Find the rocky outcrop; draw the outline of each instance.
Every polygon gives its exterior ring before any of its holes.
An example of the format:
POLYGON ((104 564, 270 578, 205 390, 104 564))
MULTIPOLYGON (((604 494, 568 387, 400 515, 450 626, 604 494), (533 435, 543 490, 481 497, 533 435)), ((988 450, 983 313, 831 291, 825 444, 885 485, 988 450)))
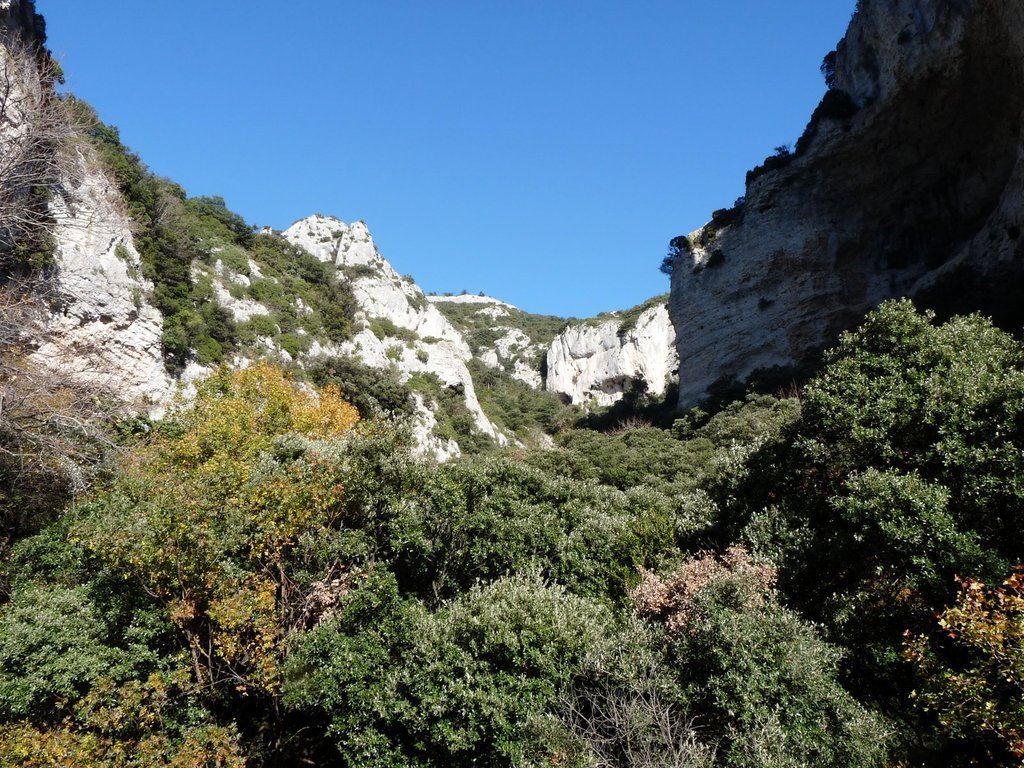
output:
POLYGON ((433 296, 428 299, 441 309, 468 341, 476 358, 489 367, 502 370, 530 387, 559 394, 567 401, 577 405, 610 406, 641 385, 652 397, 663 397, 674 380, 678 369, 674 330, 662 296, 629 310, 604 314, 590 320, 578 321, 526 313, 512 305, 489 296, 465 294, 460 296, 433 296))
POLYGON ((44 18, 37 12, 33 0, 0 0, 0 28, 16 35, 25 42, 40 45, 44 45, 46 41, 46 27, 44 18))
POLYGON ((426 296, 431 303, 438 304, 462 304, 479 305, 483 307, 497 307, 514 310, 517 309, 514 305, 508 303, 494 297, 482 294, 470 294, 466 293, 457 295, 432 295, 426 296))
MULTIPOLYGON (((25 240, 35 228, 46 227, 51 238, 53 262, 44 279, 34 281, 33 291, 51 308, 40 325, 26 330, 25 346, 33 363, 101 390, 115 392, 129 404, 142 410, 166 401, 172 385, 165 372, 161 344, 162 316, 145 301, 152 286, 144 279, 124 203, 88 149, 71 140, 72 130, 62 108, 53 97, 49 58, 45 50, 45 23, 28 0, 0 0, 0 28, 3 32, 0 65, 3 75, 2 146, 4 157, 4 230, 16 242, 25 240), (31 220, 24 186, 46 187, 50 193, 47 215, 22 228, 17 223, 31 220)), ((20 273, 19 267, 3 274, 4 280, 20 273)))
POLYGON ((427 296, 428 300, 439 308, 453 323, 468 343, 475 357, 489 367, 502 370, 533 389, 542 389, 544 361, 547 347, 553 335, 566 322, 556 318, 529 314, 508 303, 486 295, 461 294, 463 295, 427 296))
POLYGON ((863 0, 832 60, 831 88, 792 156, 777 157, 749 175, 745 200, 735 210, 718 212, 709 226, 677 243, 669 308, 679 335, 680 407, 692 406, 718 381, 744 380, 762 369, 802 367, 885 298, 907 296, 944 314, 980 310, 1011 326, 1024 324, 1021 279, 1024 266, 1024 133, 1024 4, 1000 0, 863 0))
POLYGON ((501 328, 502 334, 496 339, 491 347, 478 349, 478 356, 489 367, 506 369, 511 376, 534 389, 541 389, 543 385, 542 373, 537 364, 541 351, 533 340, 522 330, 515 328, 501 328))
POLYGON ((641 382, 647 394, 656 397, 664 396, 678 369, 678 360, 675 350, 675 332, 665 304, 656 304, 643 310, 633 319, 611 316, 602 321, 593 321, 569 326, 553 340, 547 353, 547 373, 545 387, 548 391, 559 393, 575 404, 612 405, 641 382))
MULTIPOLYGON (((314 342, 308 354, 312 357, 327 354, 346 354, 356 356, 369 366, 380 368, 395 366, 404 380, 418 373, 434 374, 444 385, 460 389, 478 430, 503 446, 509 441, 485 415, 476 396, 473 380, 466 363, 472 356, 468 345, 462 336, 426 298, 415 282, 402 276, 380 255, 366 226, 361 221, 348 225, 333 217, 315 215, 295 223, 283 233, 285 238, 325 262, 334 263, 342 278, 350 283, 360 310, 355 321, 361 328, 351 341, 333 347, 314 342)), ((447 443, 429 446, 426 450, 435 454, 450 453, 453 448, 447 443)), ((423 423, 430 420, 423 414, 423 423)))
POLYGON ((75 159, 79 169, 78 181, 50 204, 55 223, 56 267, 52 280, 52 306, 42 343, 33 354, 34 360, 85 382, 116 391, 122 399, 137 407, 146 409, 164 404, 175 390, 164 366, 161 342, 162 315, 145 300, 153 287, 143 276, 129 221, 120 196, 87 153, 75 159))

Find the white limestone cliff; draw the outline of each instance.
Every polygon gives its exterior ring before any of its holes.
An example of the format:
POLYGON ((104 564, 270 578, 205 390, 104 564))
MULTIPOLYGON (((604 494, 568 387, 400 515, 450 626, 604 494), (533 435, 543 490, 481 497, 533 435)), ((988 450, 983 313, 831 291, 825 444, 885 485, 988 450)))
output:
POLYGON ((291 243, 304 249, 322 261, 333 263, 351 287, 360 309, 356 321, 363 326, 352 340, 330 348, 316 343, 309 353, 310 357, 325 353, 354 355, 371 367, 384 368, 394 364, 404 381, 416 373, 432 373, 447 386, 460 387, 477 429, 504 446, 509 440, 485 415, 476 396, 474 384, 466 363, 472 356, 465 339, 426 298, 415 282, 398 274, 379 253, 365 224, 358 222, 348 225, 335 218, 318 214, 298 221, 282 234, 291 243), (383 320, 404 332, 402 337, 387 335, 387 325, 373 322, 383 320))
POLYGON ((81 380, 118 391, 120 397, 133 406, 146 409, 166 403, 175 389, 164 367, 161 343, 162 316, 146 299, 153 286, 143 277, 129 221, 118 193, 87 152, 77 158, 81 176, 64 197, 56 197, 50 207, 55 220, 56 268, 51 287, 55 309, 49 316, 43 342, 33 354, 35 360, 81 380))
POLYGON ((468 342, 474 335, 473 331, 483 329, 493 340, 472 349, 473 355, 490 368, 505 370, 509 375, 534 389, 543 389, 543 362, 550 337, 533 338, 519 326, 521 319, 529 316, 513 305, 496 298, 484 295, 462 294, 462 295, 428 296, 429 301, 441 308, 454 306, 466 310, 460 332, 468 342))
POLYGON ((678 367, 678 358, 675 351, 675 332, 665 304, 658 304, 642 311, 632 327, 623 328, 623 318, 613 316, 601 322, 584 323, 570 326, 554 339, 547 353, 546 390, 564 395, 574 404, 608 406, 618 401, 639 381, 645 382, 647 393, 656 397, 663 396, 675 378, 678 367))
MULTIPOLYGON (((71 140, 69 126, 54 103, 50 83, 40 65, 46 57, 27 52, 45 44, 45 24, 29 0, 1 0, 0 5, 0 70, 6 85, 0 129, 5 163, 13 163, 36 142, 44 139, 55 147, 45 165, 52 190, 48 213, 52 219, 53 263, 46 280, 35 285, 36 296, 51 309, 38 324, 26 330, 26 346, 31 350, 30 361, 63 376, 113 392, 134 408, 147 409, 165 402, 173 388, 164 368, 161 344, 162 316, 146 300, 152 286, 143 277, 130 223, 121 197, 104 173, 92 152, 71 140)), ((14 184, 4 194, 18 194, 18 176, 1 181, 14 184)), ((18 209, 5 197, 14 221, 18 209)))

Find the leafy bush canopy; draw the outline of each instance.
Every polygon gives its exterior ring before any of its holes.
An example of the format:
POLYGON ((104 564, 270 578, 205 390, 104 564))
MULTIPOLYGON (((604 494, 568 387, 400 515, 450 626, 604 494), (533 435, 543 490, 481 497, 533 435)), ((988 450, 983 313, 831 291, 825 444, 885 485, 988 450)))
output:
POLYGON ((1024 759, 1024 733, 1020 730, 1024 709, 1024 614, 1024 569, 1019 567, 998 587, 990 588, 976 579, 962 579, 956 603, 938 615, 938 629, 933 640, 924 635, 907 634, 905 658, 919 667, 926 682, 923 690, 914 692, 914 697, 927 711, 935 713, 942 725, 957 737, 973 740, 980 738, 990 760, 995 764, 1010 764, 1024 759))
MULTIPOLYGON (((0 610, 0 763, 35 767, 63 759, 82 766, 190 765, 495 766, 691 765, 706 768, 1014 764, 1021 730, 1019 573, 992 589, 1019 562, 1024 384, 1022 345, 978 316, 938 323, 904 301, 885 304, 827 355, 824 368, 794 399, 753 394, 708 413, 695 410, 659 427, 634 412, 616 424, 577 420, 519 393, 501 376, 480 379, 488 407, 511 423, 555 434, 551 446, 480 452, 440 466, 413 457, 404 426, 416 395, 445 404, 446 429, 473 431, 460 393, 425 375, 404 382, 344 358, 325 360, 301 384, 265 363, 240 372, 221 368, 165 418, 131 433, 111 475, 39 534, 17 542, 2 568, 6 599, 0 610)), ((277 320, 253 322, 253 333, 297 333, 277 320)), ((202 204, 226 231, 234 221, 209 200, 202 204)))
POLYGON ((170 620, 185 636, 200 683, 214 688, 230 684, 238 691, 274 691, 278 684, 280 617, 288 610, 289 586, 282 572, 303 535, 314 535, 336 522, 343 489, 330 464, 315 448, 317 442, 339 438, 352 428, 359 417, 330 387, 316 397, 298 389, 278 371, 262 364, 243 371, 222 370, 200 385, 195 401, 177 414, 166 432, 158 433, 127 468, 119 482, 87 507, 74 534, 106 567, 135 580, 166 608, 170 620))

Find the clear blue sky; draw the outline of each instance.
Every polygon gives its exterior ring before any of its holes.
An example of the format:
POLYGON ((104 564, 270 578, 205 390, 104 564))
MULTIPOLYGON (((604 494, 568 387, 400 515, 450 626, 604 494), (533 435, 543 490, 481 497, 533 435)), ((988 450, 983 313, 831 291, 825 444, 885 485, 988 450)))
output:
POLYGON ((819 63, 844 33, 856 0, 618 0, 396 0, 271 2, 267 0, 94 3, 77 0, 37 0, 47 20, 51 47, 62 60, 71 90, 92 103, 156 172, 179 181, 192 195, 220 195, 251 223, 281 228, 314 211, 367 222, 385 257, 429 291, 486 291, 534 312, 581 316, 631 306, 668 288, 657 268, 672 237, 692 230, 743 193, 744 174, 780 144, 795 142, 824 91, 819 63))

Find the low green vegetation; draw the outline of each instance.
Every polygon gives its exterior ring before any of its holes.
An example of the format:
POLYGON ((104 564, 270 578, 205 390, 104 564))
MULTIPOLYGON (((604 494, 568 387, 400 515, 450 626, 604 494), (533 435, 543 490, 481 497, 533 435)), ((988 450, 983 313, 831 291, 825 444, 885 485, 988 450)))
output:
POLYGON ((369 321, 369 329, 379 340, 384 341, 390 338, 397 339, 405 342, 409 344, 416 342, 419 338, 416 333, 406 328, 397 326, 390 320, 386 318, 374 318, 369 321))
POLYGON ((464 386, 462 384, 448 385, 433 373, 417 373, 408 378, 407 385, 410 391, 419 393, 427 403, 431 404, 437 422, 433 430, 433 435, 443 440, 454 440, 462 451, 471 454, 482 454, 496 449, 497 445, 491 437, 480 431, 476 424, 476 420, 466 403, 464 386))
MULTIPOLYGON (((1022 558, 1019 531, 1024 489, 1020 481, 1024 460, 1024 350, 1019 342, 979 317, 956 318, 939 327, 904 301, 887 304, 827 356, 825 371, 804 390, 801 420, 752 459, 746 479, 730 492, 747 503, 730 503, 723 518, 722 540, 742 537, 781 564, 782 586, 793 603, 851 649, 846 673, 888 709, 901 710, 913 685, 914 669, 900 663, 905 632, 926 633, 935 629, 934 612, 955 599, 955 577, 967 575, 998 584, 1022 558)), ((924 727, 920 722, 910 721, 906 738, 924 727)))
MULTIPOLYGON (((520 442, 502 451, 478 429, 461 389, 423 372, 403 381, 397 367, 373 370, 352 357, 325 357, 289 373, 264 362, 236 372, 223 365, 159 420, 125 416, 94 392, 38 375, 13 341, 1 350, 4 417, 0 441, 0 765, 22 768, 270 767, 414 768, 492 766, 587 768, 952 768, 1021 766, 1024 743, 1024 343, 978 315, 938 321, 906 301, 886 302, 838 342, 805 385, 780 394, 735 393, 727 381, 705 408, 678 415, 638 385, 614 408, 583 413, 476 360, 469 367, 487 417, 520 442), (462 456, 443 465, 414 455, 408 430, 419 398, 435 405, 438 436, 459 441, 462 456)), ((164 313, 163 346, 172 371, 194 361, 213 367, 236 352, 272 343, 294 358, 318 341, 349 339, 355 304, 333 269, 273 234, 257 234, 218 197, 189 198, 179 186, 155 176, 83 102, 68 99, 102 163, 124 194, 152 301, 164 313), (216 298, 223 293, 266 309, 239 323, 216 298)), ((439 306, 476 348, 517 327, 537 345, 548 344, 568 321, 512 311, 498 324, 475 304, 440 302, 439 306)), ((833 88, 814 120, 850 120, 855 106, 833 88)), ((380 318, 367 325, 399 355, 415 337, 380 318)), ((743 217, 740 205, 717 212, 699 242, 712 254, 716 232, 743 217)), ((616 316, 625 334, 660 297, 616 316)), ((787 150, 754 175, 793 161, 787 150)), ((693 247, 677 238, 668 265, 693 247)))
POLYGON ((667 304, 669 297, 667 293, 653 297, 635 306, 625 310, 610 312, 603 312, 585 321, 591 325, 599 325, 611 320, 617 320, 619 324, 618 335, 622 337, 635 328, 638 320, 643 313, 657 306, 667 304))
POLYGON ((387 418, 394 420, 401 420, 412 415, 414 411, 411 388, 402 382, 398 371, 393 367, 382 369, 368 367, 355 357, 346 356, 319 359, 305 371, 311 380, 319 389, 332 384, 344 392, 346 399, 357 408, 362 419, 387 418))
POLYGON ((527 442, 538 434, 554 435, 573 424, 580 415, 577 409, 565 405, 557 394, 537 390, 514 378, 502 369, 490 368, 476 358, 467 363, 472 376, 477 397, 486 415, 500 429, 527 442))
POLYGON ((434 301, 437 308, 466 338, 474 352, 481 347, 493 346, 494 342, 505 334, 504 328, 513 328, 522 332, 536 345, 546 346, 569 324, 577 321, 573 318, 564 318, 526 313, 519 309, 499 304, 446 301, 434 301), (496 319, 480 311, 497 307, 506 313, 496 319))
POLYGON ((656 424, 636 412, 596 429, 556 401, 521 389, 501 371, 474 369, 484 408, 510 432, 553 435, 547 446, 497 449, 476 430, 460 390, 426 374, 402 383, 396 371, 375 371, 348 357, 322 360, 301 384, 267 364, 236 373, 222 368, 164 420, 126 428, 109 471, 56 515, 26 527, 3 558, 0 612, 0 764, 15 766, 441 766, 701 766, 711 768, 1018 765, 1021 746, 1022 511, 1024 503, 1024 344, 976 316, 939 324, 904 301, 885 304, 828 354, 823 368, 795 397, 756 395, 656 424), (416 394, 437 403, 441 432, 459 440, 464 457, 439 465, 412 456, 405 428, 416 394))
POLYGON ((669 294, 663 294, 654 297, 628 310, 623 311, 619 314, 620 322, 618 333, 620 337, 624 336, 630 331, 634 329, 641 315, 650 309, 660 306, 668 305, 669 294))

